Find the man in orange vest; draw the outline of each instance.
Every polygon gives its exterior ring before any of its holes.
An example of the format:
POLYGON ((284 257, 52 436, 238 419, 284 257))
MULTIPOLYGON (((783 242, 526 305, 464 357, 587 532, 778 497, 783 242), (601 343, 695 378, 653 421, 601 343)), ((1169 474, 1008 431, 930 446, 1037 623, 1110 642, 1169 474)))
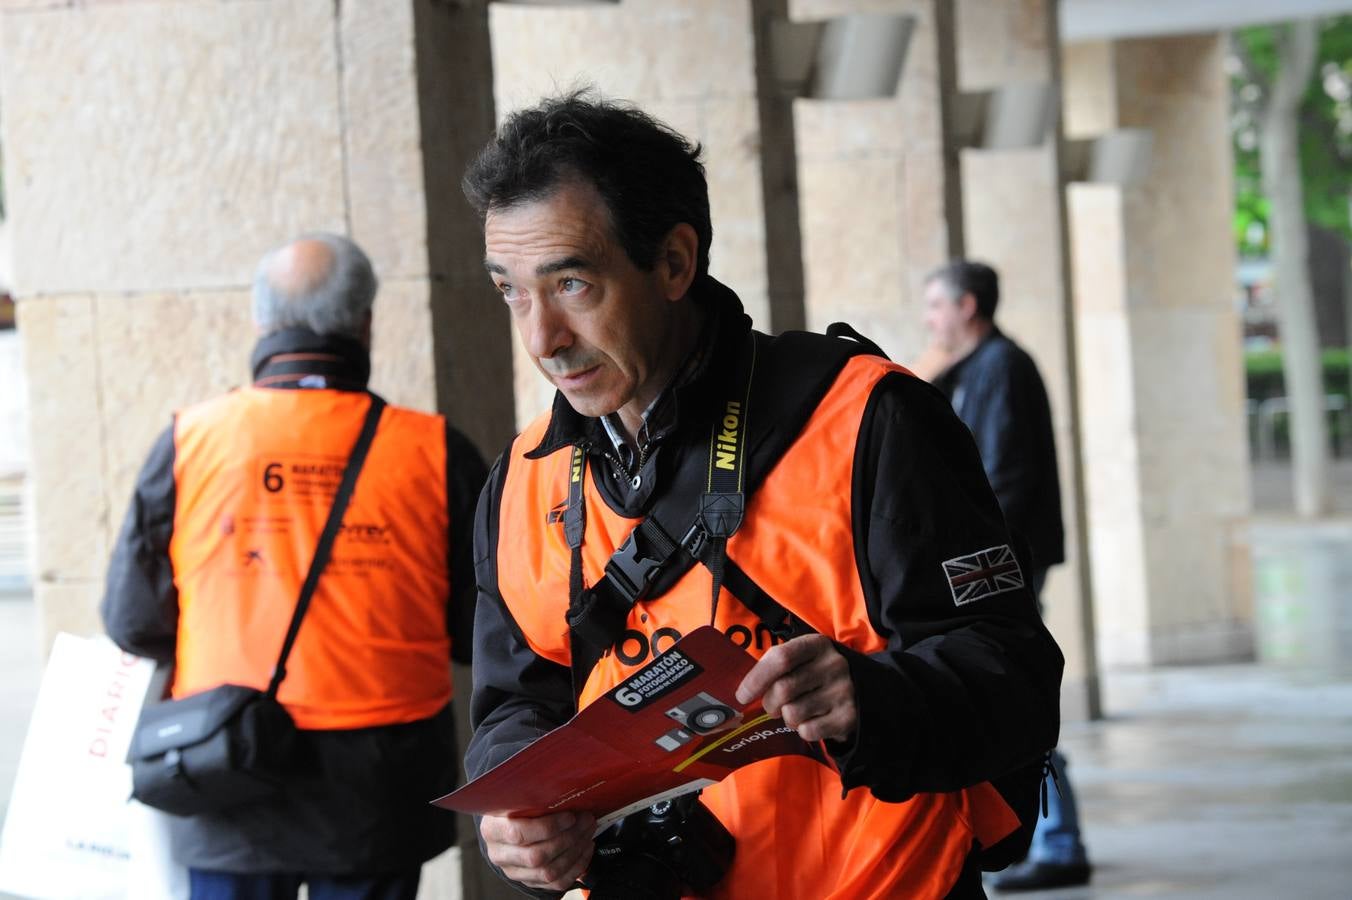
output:
POLYGON ((469 775, 481 774, 539 738, 697 627, 713 624, 759 659, 738 689, 738 702, 761 701, 810 744, 806 754, 777 757, 734 771, 654 836, 652 817, 595 838, 592 813, 482 818, 478 832, 487 856, 505 878, 539 896, 553 896, 581 881, 602 896, 834 898, 979 898, 986 855, 1018 829, 1021 820, 991 780, 1033 768, 1056 742, 1061 655, 1038 617, 1024 562, 1015 554, 970 435, 939 392, 855 342, 799 333, 773 338, 754 331, 736 295, 709 275, 710 203, 698 148, 637 110, 574 94, 510 115, 464 178, 466 195, 484 220, 487 269, 538 369, 558 390, 552 409, 523 431, 491 470, 474 527, 478 581, 469 775), (739 528, 707 515, 701 496, 738 511, 739 528), (730 862, 687 850, 724 844, 720 830, 736 840, 730 862), (715 491, 714 474, 724 467, 745 470, 746 483, 715 491), (616 854, 595 855, 596 840, 616 842, 616 854), (642 534, 647 550, 617 555, 642 534))
MULTIPOLYGON (((441 416, 386 406, 324 571, 300 627, 278 696, 301 731, 294 771, 279 797, 210 814, 169 818, 172 856, 189 869, 193 900, 293 899, 304 882, 312 900, 413 900, 423 863, 454 843, 454 819, 427 802, 455 785, 457 752, 451 708, 451 660, 469 663, 474 596, 471 522, 486 467, 476 449, 441 416)), ((375 276, 367 256, 346 237, 313 233, 265 255, 253 284, 253 314, 260 338, 253 354, 254 384, 179 411, 148 453, 111 561, 101 613, 110 638, 129 652, 174 664, 172 695, 177 699, 226 683, 266 688, 344 468, 371 402, 367 387, 375 276)))

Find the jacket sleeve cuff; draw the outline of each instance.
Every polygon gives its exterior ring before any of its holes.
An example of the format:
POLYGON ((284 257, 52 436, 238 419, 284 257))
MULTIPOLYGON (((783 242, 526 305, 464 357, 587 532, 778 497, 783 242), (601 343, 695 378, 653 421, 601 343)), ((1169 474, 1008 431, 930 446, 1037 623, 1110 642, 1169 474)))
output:
POLYGON ((847 741, 824 741, 825 747, 839 771, 843 796, 856 787, 867 786, 878 799, 887 802, 899 802, 908 798, 913 792, 904 789, 905 774, 909 767, 911 739, 901 726, 901 714, 905 701, 899 689, 899 674, 881 662, 836 642, 835 648, 846 660, 854 687, 858 720, 854 735, 847 741))

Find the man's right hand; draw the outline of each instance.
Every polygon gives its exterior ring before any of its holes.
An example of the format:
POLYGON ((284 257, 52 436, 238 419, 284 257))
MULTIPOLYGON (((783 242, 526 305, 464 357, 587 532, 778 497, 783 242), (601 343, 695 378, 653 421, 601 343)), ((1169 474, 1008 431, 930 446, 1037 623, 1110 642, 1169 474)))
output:
POLYGON ((593 836, 596 821, 591 814, 564 812, 533 818, 484 816, 480 824, 480 831, 490 861, 499 868, 508 879, 531 888, 564 891, 571 889, 589 864, 594 847, 593 836))

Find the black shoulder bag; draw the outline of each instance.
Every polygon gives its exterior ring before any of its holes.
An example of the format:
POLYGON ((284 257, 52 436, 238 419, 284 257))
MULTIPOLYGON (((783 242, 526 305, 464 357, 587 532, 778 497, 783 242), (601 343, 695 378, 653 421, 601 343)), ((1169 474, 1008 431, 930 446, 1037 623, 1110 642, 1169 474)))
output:
POLYGON ((262 800, 279 791, 296 744, 296 727, 288 712, 276 698, 298 630, 328 559, 386 402, 373 393, 361 432, 351 454, 320 537, 267 690, 227 683, 185 698, 155 703, 144 708, 133 735, 128 757, 133 769, 133 797, 149 806, 181 816, 213 812, 262 800))

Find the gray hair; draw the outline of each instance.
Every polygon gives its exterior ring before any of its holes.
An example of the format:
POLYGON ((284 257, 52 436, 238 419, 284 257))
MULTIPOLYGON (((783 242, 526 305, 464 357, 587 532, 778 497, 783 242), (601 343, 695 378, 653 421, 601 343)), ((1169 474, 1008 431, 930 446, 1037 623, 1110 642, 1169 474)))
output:
POLYGON ((999 276, 993 268, 983 263, 965 259, 954 259, 931 272, 925 279, 926 284, 937 281, 943 285, 952 300, 957 301, 970 292, 975 299, 977 312, 982 318, 993 321, 1000 296, 999 276))
POLYGON ((252 285, 252 309, 254 321, 263 335, 289 328, 306 328, 321 335, 336 335, 359 339, 363 337, 377 290, 378 282, 368 257, 355 243, 343 236, 323 232, 307 234, 267 253, 257 266, 252 285), (275 283, 273 269, 277 256, 298 241, 319 241, 331 251, 331 258, 326 271, 317 273, 299 288, 292 286, 288 289, 275 283))

